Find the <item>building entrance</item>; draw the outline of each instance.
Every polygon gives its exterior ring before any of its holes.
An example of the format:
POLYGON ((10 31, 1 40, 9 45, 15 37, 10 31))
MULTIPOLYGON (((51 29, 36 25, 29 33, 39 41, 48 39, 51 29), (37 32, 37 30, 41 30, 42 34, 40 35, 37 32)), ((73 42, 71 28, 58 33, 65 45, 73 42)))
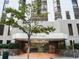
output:
MULTIPOLYGON (((33 41, 31 41, 30 48, 30 52, 33 53, 43 52, 44 53, 58 53, 60 48, 62 45, 65 46, 65 41, 64 40, 56 41, 43 41, 45 40, 41 41, 43 40, 39 41, 35 40, 33 41)), ((20 51, 24 53, 27 52, 28 45, 26 44, 29 42, 25 41, 22 41, 16 40, 16 44, 17 42, 20 46, 20 51)))

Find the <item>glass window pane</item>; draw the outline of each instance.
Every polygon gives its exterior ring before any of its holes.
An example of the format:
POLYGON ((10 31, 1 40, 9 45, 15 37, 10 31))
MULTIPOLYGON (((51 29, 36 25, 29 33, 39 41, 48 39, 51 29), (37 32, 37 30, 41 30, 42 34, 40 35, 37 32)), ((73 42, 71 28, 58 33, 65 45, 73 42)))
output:
POLYGON ((72 24, 68 24, 69 34, 69 35, 73 35, 73 31, 72 24))
POLYGON ((79 24, 77 24, 78 36, 79 34, 79 24))
POLYGON ((4 25, 0 25, 0 35, 3 35, 4 29, 4 25))

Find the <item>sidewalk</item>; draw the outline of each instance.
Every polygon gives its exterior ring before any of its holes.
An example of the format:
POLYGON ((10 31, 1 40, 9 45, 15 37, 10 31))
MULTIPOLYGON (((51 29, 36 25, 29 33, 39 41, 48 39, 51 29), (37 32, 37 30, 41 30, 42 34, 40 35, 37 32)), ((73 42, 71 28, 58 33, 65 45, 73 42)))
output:
MULTIPOLYGON (((15 56, 9 56, 9 59, 27 59, 27 57, 15 56)), ((79 59, 79 58, 75 58, 65 57, 57 57, 52 59, 79 59)), ((30 57, 30 59, 51 59, 49 58, 34 58, 30 57)), ((2 59, 2 56, 0 56, 0 59, 2 59)))
MULTIPOLYGON (((14 56, 10 56, 9 59, 27 59, 27 57, 22 57, 14 56)), ((79 59, 79 58, 75 58, 65 57, 58 57, 56 58, 52 58, 55 59, 79 59)), ((30 57, 30 59, 51 59, 49 58, 34 58, 30 57)))
MULTIPOLYGON (((51 59, 49 58, 58 59, 79 59, 79 58, 75 58, 67 57, 61 57, 55 54, 45 53, 30 53, 30 59, 51 59)), ((27 54, 25 53, 26 54, 22 54, 18 56, 9 56, 9 59, 27 59, 27 54)), ((0 56, 0 59, 2 59, 2 56, 0 56)))
POLYGON ((79 59, 79 58, 75 58, 69 57, 58 57, 56 58, 52 58, 55 59, 79 59))

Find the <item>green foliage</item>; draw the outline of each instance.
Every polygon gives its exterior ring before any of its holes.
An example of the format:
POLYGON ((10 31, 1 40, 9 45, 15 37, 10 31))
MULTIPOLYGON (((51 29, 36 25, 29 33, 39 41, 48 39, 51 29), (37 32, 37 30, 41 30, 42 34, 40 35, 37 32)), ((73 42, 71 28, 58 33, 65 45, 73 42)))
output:
POLYGON ((75 43, 77 44, 74 44, 74 48, 77 49, 79 49, 79 43, 75 43))
POLYGON ((11 13, 13 19, 14 18, 18 18, 18 21, 20 19, 24 19, 25 17, 24 13, 11 8, 6 8, 6 13, 8 13, 6 14, 11 13))
POLYGON ((56 30, 52 27, 45 27, 41 25, 38 25, 34 27, 31 32, 36 33, 42 33, 43 32, 48 34, 48 33, 53 31, 56 30))
POLYGON ((73 47, 73 45, 68 46, 69 48, 70 49, 74 49, 72 48, 77 49, 79 49, 79 43, 75 43, 73 47))
POLYGON ((10 43, 12 44, 0 44, 0 49, 19 49, 19 45, 14 43, 10 43))
POLYGON ((30 28, 30 32, 33 33, 44 33, 49 34, 49 32, 51 32, 55 31, 55 28, 53 26, 49 26, 45 27, 45 26, 34 23, 33 25, 32 23, 28 25, 26 24, 23 28, 24 30, 29 31, 30 28))
POLYGON ((36 13, 36 14, 40 14, 41 6, 41 0, 36 0, 33 5, 33 8, 36 13))
POLYGON ((14 23, 14 19, 13 18, 9 18, 5 23, 7 24, 5 25, 13 25, 14 23))
POLYGON ((59 45, 59 49, 66 49, 66 46, 62 44, 63 45, 59 45))
POLYGON ((8 45, 4 44, 0 44, 0 48, 8 48, 8 45))
POLYGON ((33 15, 33 17, 47 17, 48 15, 47 11, 46 13, 36 14, 33 15))
POLYGON ((5 20, 4 19, 0 21, 0 25, 5 25, 5 20))
POLYGON ((41 13, 41 0, 35 0, 32 7, 33 7, 33 12, 35 13, 31 16, 36 17, 47 17, 48 16, 48 12, 41 13))
MULTIPOLYGON (((29 4, 28 5, 24 4, 26 3, 21 0, 20 0, 19 4, 20 2, 19 7, 20 5, 19 9, 20 10, 18 10, 11 8, 6 8, 6 13, 9 14, 10 12, 11 16, 10 17, 6 17, 7 19, 8 20, 3 20, 3 18, 0 22, 0 24, 8 25, 13 27, 17 27, 23 31, 23 32, 28 33, 28 32, 33 33, 46 33, 49 34, 47 33, 52 32, 56 29, 52 26, 49 26, 45 27, 42 25, 34 24, 33 26, 31 21, 28 22, 30 23, 26 23, 26 26, 22 26, 17 23, 19 19, 20 20, 27 22, 26 19, 27 17, 29 17, 24 15, 30 13, 31 14, 29 9, 27 9, 33 6, 29 4), (17 20, 16 22, 14 18, 17 18, 17 20)), ((36 13, 37 11, 37 16, 43 17, 41 16, 47 16, 48 13, 40 14, 39 10, 40 11, 41 4, 41 0, 36 0, 36 1, 33 5, 35 8, 36 13)))
POLYGON ((73 49, 73 46, 71 45, 67 47, 70 49, 73 49))
POLYGON ((6 13, 12 13, 13 14, 19 12, 15 9, 9 8, 6 8, 6 13))

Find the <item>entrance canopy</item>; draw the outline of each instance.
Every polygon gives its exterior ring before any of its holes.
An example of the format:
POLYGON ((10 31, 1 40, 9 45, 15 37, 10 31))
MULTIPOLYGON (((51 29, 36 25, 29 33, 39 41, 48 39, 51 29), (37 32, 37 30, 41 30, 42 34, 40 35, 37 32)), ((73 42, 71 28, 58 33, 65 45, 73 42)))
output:
MULTIPOLYGON (((34 39, 43 40, 41 39, 46 40, 60 40, 67 39, 67 35, 63 33, 51 33, 47 34, 43 33, 38 33, 40 34, 34 34, 31 36, 31 40, 36 40, 34 39)), ((28 40, 28 37, 26 33, 17 33, 12 35, 12 39, 23 40, 28 40)))

